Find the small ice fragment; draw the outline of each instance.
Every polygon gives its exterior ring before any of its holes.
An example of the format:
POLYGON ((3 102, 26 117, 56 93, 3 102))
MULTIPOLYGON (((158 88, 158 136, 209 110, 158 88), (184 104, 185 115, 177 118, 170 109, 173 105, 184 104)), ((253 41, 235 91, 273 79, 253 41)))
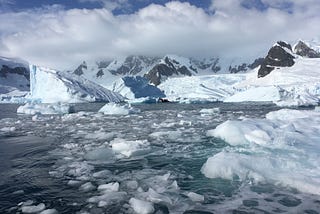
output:
POLYGON ((80 186, 82 182, 77 180, 69 180, 68 183, 68 185, 73 186, 80 186))
POLYGON ((204 196, 193 192, 189 192, 187 195, 190 199, 191 200, 194 202, 203 202, 204 200, 204 196))
POLYGON ((45 209, 45 205, 42 203, 39 204, 35 206, 23 206, 22 209, 22 213, 38 213, 44 210, 45 209))
POLYGON ((90 182, 88 182, 80 186, 80 188, 79 188, 81 191, 88 192, 96 189, 96 187, 90 182))
POLYGON ((118 192, 119 190, 119 183, 117 182, 111 182, 113 183, 103 184, 98 186, 98 190, 102 191, 111 192, 118 192))
POLYGON ((138 187, 139 186, 137 181, 133 180, 131 181, 127 181, 126 184, 127 188, 133 190, 137 189, 138 187))
POLYGON ((139 214, 149 214, 154 212, 154 208, 152 203, 145 201, 134 198, 131 198, 129 201, 130 204, 134 211, 139 214))
POLYGON ((58 214, 58 211, 55 209, 45 209, 47 210, 43 210, 40 214, 58 214))
POLYGON ((19 190, 14 192, 11 194, 19 195, 20 194, 24 194, 24 190, 19 190))
POLYGON ((112 172, 109 170, 104 170, 97 172, 93 173, 93 177, 96 178, 106 178, 112 175, 112 172))

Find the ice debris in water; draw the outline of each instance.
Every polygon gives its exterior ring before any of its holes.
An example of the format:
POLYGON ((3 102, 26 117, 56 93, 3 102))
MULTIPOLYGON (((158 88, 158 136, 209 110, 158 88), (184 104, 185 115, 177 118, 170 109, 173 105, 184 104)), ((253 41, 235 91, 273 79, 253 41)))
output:
POLYGON ((28 114, 32 115, 39 114, 66 114, 71 113, 74 111, 72 106, 68 104, 58 103, 47 104, 41 103, 26 103, 25 105, 18 107, 17 112, 17 113, 24 114, 28 114))
POLYGON ((149 142, 146 140, 126 141, 128 140, 117 138, 110 142, 113 151, 121 154, 125 156, 126 157, 131 157, 133 153, 137 153, 138 151, 142 151, 149 147, 149 142))
POLYGON ((130 204, 134 211, 139 214, 149 214, 154 212, 154 207, 152 203, 145 201, 134 198, 131 198, 129 201, 130 204))
POLYGON ((320 162, 320 112, 309 110, 297 110, 284 109, 268 113, 265 119, 244 119, 241 121, 227 121, 216 127, 216 129, 208 131, 206 135, 217 137, 223 139, 233 147, 227 147, 219 153, 209 158, 203 166, 201 170, 206 177, 232 179, 236 176, 242 180, 249 179, 258 182, 270 182, 294 188, 302 192, 320 195, 320 168, 318 163, 320 162))
POLYGON ((98 186, 98 190, 100 191, 107 192, 118 192, 119 190, 119 183, 117 182, 112 182, 114 183, 103 184, 98 186))
POLYGON ((43 210, 40 214, 58 214, 58 211, 55 209, 45 209, 47 210, 43 210))
POLYGON ((139 113, 141 111, 138 109, 136 109, 127 104, 128 105, 122 105, 114 103, 108 103, 102 107, 99 111, 107 115, 126 115, 135 113, 139 113))
POLYGON ((22 208, 22 213, 38 213, 44 210, 45 210, 45 204, 41 203, 37 205, 23 206, 22 206, 21 210, 22 208))

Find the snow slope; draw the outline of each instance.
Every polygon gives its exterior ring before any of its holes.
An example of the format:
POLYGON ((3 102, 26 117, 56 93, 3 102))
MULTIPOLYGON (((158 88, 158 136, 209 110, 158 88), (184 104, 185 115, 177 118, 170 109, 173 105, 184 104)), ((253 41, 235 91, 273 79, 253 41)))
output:
POLYGON ((31 93, 30 98, 45 103, 66 102, 70 103, 103 101, 106 102, 119 102, 123 101, 123 97, 117 93, 108 90, 88 80, 78 76, 65 72, 61 72, 33 65, 30 65, 30 89, 31 93))

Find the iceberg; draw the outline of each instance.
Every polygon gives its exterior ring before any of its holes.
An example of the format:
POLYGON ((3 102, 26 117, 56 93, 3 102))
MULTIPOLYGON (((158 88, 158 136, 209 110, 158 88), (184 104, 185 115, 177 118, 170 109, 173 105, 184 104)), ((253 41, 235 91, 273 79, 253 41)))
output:
POLYGON ((124 99, 119 93, 113 92, 86 79, 70 73, 58 71, 33 65, 30 65, 30 98, 33 100, 37 100, 43 103, 54 103, 61 102, 70 103, 93 102, 120 102, 124 100, 124 99))

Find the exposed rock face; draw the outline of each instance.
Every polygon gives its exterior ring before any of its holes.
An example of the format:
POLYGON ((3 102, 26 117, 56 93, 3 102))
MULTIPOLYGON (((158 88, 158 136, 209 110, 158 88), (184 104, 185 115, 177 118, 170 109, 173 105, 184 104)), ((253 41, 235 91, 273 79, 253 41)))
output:
POLYGON ((73 73, 79 76, 83 75, 84 74, 84 70, 87 70, 87 65, 85 61, 82 61, 84 62, 80 65, 79 65, 77 69, 75 69, 75 71, 73 73))
POLYGON ((244 63, 240 65, 234 66, 229 66, 229 72, 232 73, 245 72, 247 71, 255 68, 262 64, 262 63, 264 60, 264 58, 259 58, 254 61, 254 62, 250 64, 244 63))
POLYGON ((203 60, 199 60, 192 58, 191 57, 190 62, 195 66, 192 66, 189 68, 193 70, 198 73, 197 68, 203 70, 209 69, 215 73, 221 70, 221 66, 219 66, 219 58, 212 58, 208 60, 204 59, 203 60))
POLYGON ((258 71, 258 78, 263 77, 267 75, 277 67, 290 67, 294 65, 294 58, 295 58, 292 54, 292 50, 291 45, 284 42, 280 41, 269 50, 268 54, 264 59, 258 71))
POLYGON ((152 83, 155 85, 159 85, 160 84, 162 79, 170 76, 177 75, 182 75, 191 76, 192 74, 190 70, 184 65, 181 65, 180 63, 173 59, 173 60, 168 57, 165 57, 164 62, 165 63, 158 64, 154 67, 146 74, 143 76, 146 78, 152 83))
POLYGON ((9 93, 9 92, 14 90, 25 91, 29 91, 30 87, 30 72, 28 67, 28 63, 18 59, 0 57, 0 94, 4 94, 9 93))
POLYGON ((160 59, 156 58, 140 56, 128 56, 120 67, 115 70, 110 70, 110 72, 114 75, 135 75, 142 71, 145 67, 151 66, 153 64, 158 60, 160 59))
POLYGON ((16 74, 24 76, 29 82, 30 79, 30 74, 28 69, 24 67, 18 67, 10 68, 10 67, 6 65, 2 65, 1 69, 0 70, 0 76, 6 78, 8 74, 16 74))
POLYGON ((320 58, 320 53, 318 52, 317 52, 305 44, 304 42, 300 41, 299 41, 297 45, 294 48, 294 52, 298 55, 299 55, 303 57, 314 58, 320 58))

